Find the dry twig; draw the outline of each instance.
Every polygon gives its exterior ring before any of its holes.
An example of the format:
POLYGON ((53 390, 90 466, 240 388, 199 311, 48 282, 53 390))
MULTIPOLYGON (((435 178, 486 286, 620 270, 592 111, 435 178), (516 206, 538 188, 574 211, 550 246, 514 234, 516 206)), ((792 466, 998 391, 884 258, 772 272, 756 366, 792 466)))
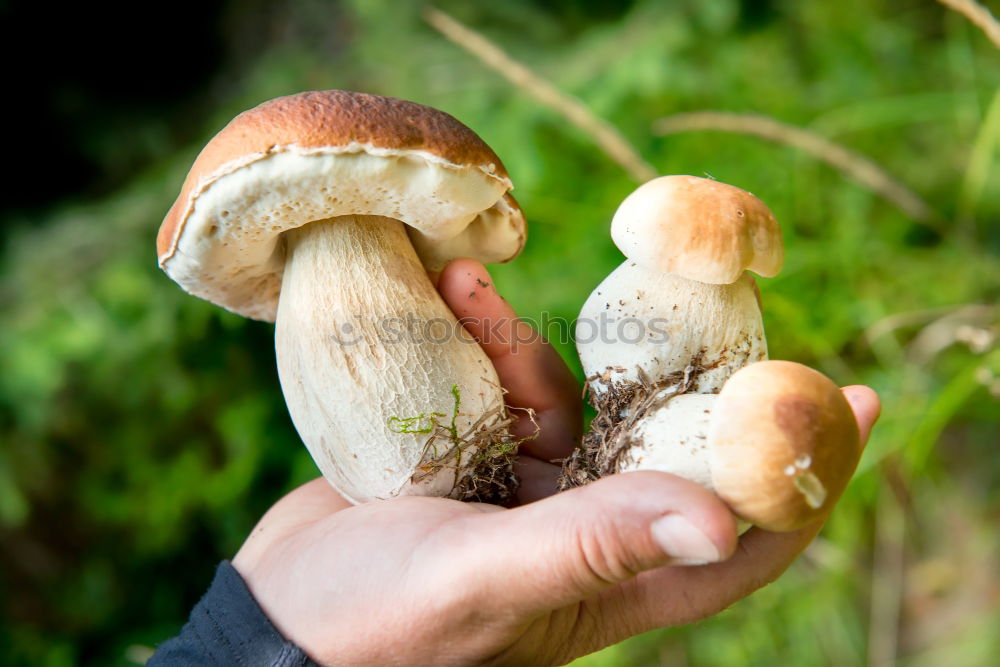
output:
POLYGON ((937 0, 943 5, 963 15, 972 23, 983 31, 996 47, 1000 49, 1000 23, 987 8, 972 0, 937 0))
POLYGON ((459 22, 440 10, 429 6, 424 9, 424 19, 449 40, 478 58, 486 65, 504 77, 513 84, 531 95, 544 105, 557 112, 590 137, 607 155, 624 169, 635 180, 641 183, 656 177, 657 173, 610 123, 596 116, 578 99, 560 91, 553 85, 510 56, 482 35, 459 22))
POLYGON ((956 342, 965 342, 970 345, 970 349, 977 349, 983 345, 992 345, 992 340, 979 346, 976 339, 962 340, 972 330, 990 331, 1000 314, 1000 307, 990 304, 972 304, 965 304, 897 313, 882 318, 865 329, 864 336, 870 345, 874 345, 879 338, 901 328, 922 324, 924 325, 912 340, 909 346, 908 355, 919 363, 926 363, 942 350, 956 342))
POLYGON ((908 345, 907 355, 917 365, 924 366, 928 364, 941 352, 955 343, 964 344, 974 354, 982 354, 991 349, 996 341, 996 327, 998 310, 995 306, 980 304, 969 304, 935 320, 921 329, 908 345))
POLYGON ((800 149, 827 163, 861 185, 888 200, 913 219, 937 230, 936 216, 930 206, 903 184, 896 180, 871 160, 823 137, 798 127, 783 123, 763 115, 710 111, 677 114, 660 119, 654 125, 654 130, 660 134, 667 134, 699 130, 711 130, 747 134, 800 149))
POLYGON ((956 311, 977 304, 960 304, 956 305, 946 306, 894 313, 884 316, 866 328, 863 333, 869 344, 882 336, 901 328, 925 323, 956 311))
POLYGON ((903 506, 894 491, 892 481, 885 478, 894 472, 895 460, 890 459, 882 469, 883 481, 875 516, 874 559, 872 570, 868 646, 868 667, 890 667, 895 664, 898 651, 899 625, 905 573, 906 519, 903 506))

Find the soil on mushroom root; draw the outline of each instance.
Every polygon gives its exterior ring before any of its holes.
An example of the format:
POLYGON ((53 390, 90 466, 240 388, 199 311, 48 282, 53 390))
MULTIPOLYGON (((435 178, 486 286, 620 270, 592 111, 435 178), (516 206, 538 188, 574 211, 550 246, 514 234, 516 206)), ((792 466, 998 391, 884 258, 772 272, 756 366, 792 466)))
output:
POLYGON ((513 463, 517 449, 517 442, 492 441, 474 455, 472 466, 454 487, 449 497, 466 502, 481 502, 500 505, 506 505, 513 497, 520 485, 520 479, 513 470, 513 463))
POLYGON ((604 373, 586 378, 585 393, 597 414, 591 422, 589 432, 584 436, 581 444, 563 463, 558 485, 560 491, 587 484, 617 471, 624 458, 628 456, 632 444, 630 434, 635 424, 650 410, 661 406, 674 397, 691 391, 701 374, 718 364, 702 365, 702 355, 697 355, 686 368, 654 381, 641 369, 637 367, 637 380, 612 380, 613 375, 622 373, 627 369, 610 366, 604 373), (590 389, 592 381, 604 385, 605 390, 599 394, 590 389))
POLYGON ((509 430, 515 419, 506 405, 501 404, 481 412, 471 426, 463 432, 459 432, 456 425, 461 402, 457 387, 453 386, 452 391, 455 401, 449 424, 441 423, 438 418, 446 416, 441 413, 430 413, 428 429, 419 431, 428 433, 421 459, 411 479, 414 483, 438 474, 452 474, 456 477, 449 498, 470 502, 480 502, 503 505, 512 499, 521 481, 512 469, 519 445, 538 436, 538 428, 533 409, 523 409, 527 418, 537 427, 531 435, 519 439, 510 435, 509 430))

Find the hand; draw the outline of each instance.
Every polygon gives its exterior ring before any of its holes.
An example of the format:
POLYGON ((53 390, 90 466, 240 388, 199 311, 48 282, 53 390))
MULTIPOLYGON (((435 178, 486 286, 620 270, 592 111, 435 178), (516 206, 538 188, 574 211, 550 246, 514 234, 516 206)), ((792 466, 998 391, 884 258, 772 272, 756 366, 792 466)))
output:
MULTIPOLYGON (((733 517, 719 499, 696 484, 665 473, 639 472, 613 476, 554 496, 557 467, 548 460, 568 455, 580 435, 580 390, 556 352, 541 340, 521 344, 531 330, 494 291, 484 267, 463 259, 449 265, 440 278, 440 293, 493 360, 512 405, 536 410, 540 437, 524 444, 517 468, 523 479, 520 507, 510 508, 412 496, 353 507, 321 479, 306 484, 282 499, 264 516, 232 562, 279 631, 321 663, 393 665, 508 664, 561 664, 652 628, 692 622, 715 613, 776 578, 810 542, 821 525, 782 535, 752 529, 738 540, 733 517), (485 335, 484 320, 507 322, 485 335)), ((843 389, 855 412, 865 442, 879 413, 879 401, 871 389, 856 386, 843 389)), ((534 428, 522 420, 516 432, 528 434, 534 428)))

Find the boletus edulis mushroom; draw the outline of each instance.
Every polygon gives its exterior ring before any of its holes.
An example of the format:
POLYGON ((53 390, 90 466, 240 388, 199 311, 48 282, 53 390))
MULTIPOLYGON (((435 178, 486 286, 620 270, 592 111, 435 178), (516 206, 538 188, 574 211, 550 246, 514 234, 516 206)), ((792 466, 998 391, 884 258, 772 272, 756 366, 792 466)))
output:
POLYGON ((276 322, 276 355, 281 385, 294 425, 325 477, 354 503, 409 494, 498 501, 511 492, 509 418, 493 365, 440 298, 429 276, 455 257, 472 257, 487 263, 508 261, 518 254, 525 240, 525 220, 509 191, 513 185, 500 159, 475 133, 445 112, 398 99, 343 91, 317 91, 277 98, 239 115, 207 144, 192 166, 180 194, 161 226, 157 244, 160 267, 187 291, 246 317, 276 322))
POLYGON ((628 259, 595 289, 583 307, 577 327, 577 345, 597 414, 581 448, 566 461, 560 483, 564 489, 610 474, 645 469, 675 473, 716 491, 742 520, 773 530, 792 530, 816 518, 836 501, 857 464, 860 448, 853 413, 835 385, 821 374, 792 362, 768 362, 758 294, 751 271, 771 277, 780 270, 784 256, 780 230, 771 210, 754 195, 733 186, 693 176, 663 176, 642 185, 621 204, 612 221, 612 238, 628 259))

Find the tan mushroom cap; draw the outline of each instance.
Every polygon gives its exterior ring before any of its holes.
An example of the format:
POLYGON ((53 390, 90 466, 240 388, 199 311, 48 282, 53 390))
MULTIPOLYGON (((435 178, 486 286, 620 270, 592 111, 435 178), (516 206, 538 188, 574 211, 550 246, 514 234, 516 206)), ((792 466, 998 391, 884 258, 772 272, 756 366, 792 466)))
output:
POLYGON ((712 477, 716 492, 740 517, 765 529, 780 531, 794 530, 819 518, 835 504, 853 474, 861 453, 858 428, 854 414, 839 388, 824 375, 800 364, 786 361, 763 361, 745 367, 732 376, 723 388, 713 413, 713 424, 709 436, 712 446, 712 477))
POLYGON ((237 116, 207 144, 192 166, 179 196, 162 223, 156 243, 160 266, 187 291, 245 316, 274 321, 284 262, 281 233, 315 221, 350 215, 380 216, 403 221, 426 268, 436 270, 455 257, 468 256, 487 263, 508 261, 520 252, 526 236, 523 212, 508 191, 513 187, 506 170, 497 155, 470 129, 446 113, 419 104, 381 96, 333 90, 308 92, 270 100, 237 116))
POLYGON ((639 187, 623 201, 613 217, 611 233, 614 242, 625 255, 642 266, 706 283, 727 284, 734 283, 745 270, 750 270, 768 278, 780 272, 784 257, 780 228, 769 208, 755 196, 739 188, 709 179, 683 175, 657 177, 639 187))

